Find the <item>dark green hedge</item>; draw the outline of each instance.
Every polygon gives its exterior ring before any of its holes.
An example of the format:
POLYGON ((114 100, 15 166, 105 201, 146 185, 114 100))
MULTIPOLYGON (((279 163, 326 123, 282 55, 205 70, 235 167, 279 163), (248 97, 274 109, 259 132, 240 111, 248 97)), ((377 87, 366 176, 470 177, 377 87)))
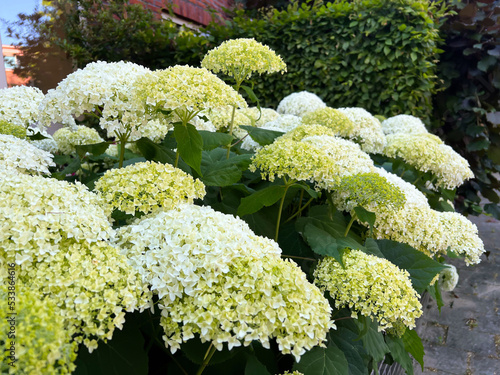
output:
POLYGON ((361 106, 374 113, 390 116, 400 113, 414 114, 428 120, 431 113, 431 97, 436 85, 436 60, 439 50, 437 46, 439 41, 437 17, 444 12, 425 1, 410 1, 366 0, 353 2, 341 1, 320 5, 293 4, 283 11, 271 10, 252 18, 243 11, 237 11, 232 20, 223 25, 212 24, 206 30, 208 43, 198 50, 199 56, 192 54, 191 45, 178 38, 177 60, 196 65, 208 47, 217 45, 224 40, 241 37, 252 37, 274 49, 288 64, 288 72, 284 75, 275 75, 255 77, 255 90, 265 106, 275 107, 284 96, 292 92, 304 90, 316 93, 333 107, 352 106, 361 106))

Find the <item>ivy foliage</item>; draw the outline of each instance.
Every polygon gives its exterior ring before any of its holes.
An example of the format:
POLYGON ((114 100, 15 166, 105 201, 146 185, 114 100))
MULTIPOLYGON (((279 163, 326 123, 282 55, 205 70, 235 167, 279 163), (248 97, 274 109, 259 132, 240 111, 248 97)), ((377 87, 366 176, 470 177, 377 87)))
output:
POLYGON ((335 107, 362 107, 371 112, 390 116, 400 113, 412 114, 428 120, 431 114, 431 96, 436 87, 436 70, 435 59, 440 51, 438 47, 439 37, 438 31, 439 19, 445 11, 438 3, 423 1, 404 1, 370 0, 352 2, 340 0, 330 3, 300 4, 293 2, 284 10, 273 9, 260 12, 257 17, 243 10, 236 11, 232 19, 224 24, 213 23, 206 28, 208 44, 198 48, 199 54, 195 59, 189 48, 190 44, 178 39, 176 55, 179 60, 195 65, 204 53, 204 48, 214 47, 227 39, 246 37, 254 38, 277 52, 287 64, 287 73, 283 75, 256 76, 252 77, 253 88, 260 93, 261 105, 275 108, 283 97, 293 92, 308 90, 317 94, 329 105, 335 107))
POLYGON ((495 190, 500 187, 498 175, 500 168, 500 33, 499 27, 500 1, 487 0, 479 1, 467 1, 453 0, 455 15, 447 19, 441 29, 446 42, 443 48, 444 52, 440 58, 438 76, 444 80, 444 89, 434 96, 434 116, 436 131, 442 139, 465 157, 469 162, 476 178, 463 185, 457 192, 460 197, 457 208, 465 213, 479 214, 483 210, 480 206, 481 199, 480 195, 490 202, 484 206, 484 211, 500 219, 499 195, 495 190))

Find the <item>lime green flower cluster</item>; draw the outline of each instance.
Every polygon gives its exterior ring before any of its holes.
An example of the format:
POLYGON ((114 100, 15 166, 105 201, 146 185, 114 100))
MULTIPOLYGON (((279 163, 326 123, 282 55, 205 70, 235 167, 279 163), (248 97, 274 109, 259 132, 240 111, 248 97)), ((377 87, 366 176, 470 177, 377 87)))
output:
MULTIPOLYGON (((110 238, 112 230, 106 214, 100 206, 100 200, 83 185, 79 183, 71 184, 65 181, 21 174, 9 174, 3 173, 0 182, 0 235, 0 249, 15 256, 15 262, 20 265, 42 259, 59 251, 59 243, 64 239, 93 242, 110 238)), ((4 271, 0 268, 0 277, 4 271)))
POLYGON ((112 210, 117 209, 128 214, 133 214, 140 212, 147 214, 155 211, 160 208, 169 210, 181 203, 192 203, 194 199, 198 198, 202 199, 206 193, 204 184, 181 170, 170 165, 147 161, 138 163, 119 169, 110 169, 95 183, 95 190, 99 192, 104 203, 112 210))
POLYGON ((384 134, 388 135, 397 133, 412 134, 427 134, 428 132, 423 122, 418 118, 410 115, 400 114, 402 115, 397 115, 384 120, 381 123, 384 134))
POLYGON ((260 74, 265 73, 286 72, 286 65, 281 58, 272 50, 269 47, 258 42, 253 39, 240 38, 226 41, 219 46, 209 51, 201 62, 201 66, 215 73, 221 72, 229 76, 234 78, 236 82, 241 82, 250 78, 254 72, 260 74))
POLYGON ((0 134, 9 135, 11 135, 17 138, 24 139, 25 139, 27 135, 27 131, 25 127, 21 125, 17 124, 4 120, 0 120, 0 134))
POLYGON ((71 332, 66 329, 63 312, 54 301, 48 298, 43 298, 37 293, 21 283, 17 283, 15 287, 15 301, 14 316, 8 314, 12 305, 8 305, 9 287, 5 285, 0 286, 0 310, 4 313, 0 322, 0 329, 2 333, 2 339, 0 339, 0 373, 5 374, 45 374, 50 375, 69 374, 73 372, 75 368, 74 362, 76 358, 77 344, 71 337, 71 332), (15 331, 11 332, 11 321, 10 317, 14 317, 15 331), (8 366, 12 361, 15 366, 8 366))
POLYGON ((25 140, 16 137, 12 135, 8 135, 0 134, 0 165, 16 169, 20 173, 46 174, 50 175, 48 167, 55 166, 53 159, 53 155, 36 147, 25 140))
POLYGON ((422 172, 431 172, 437 179, 436 185, 449 189, 453 189, 459 186, 466 180, 474 177, 473 173, 470 169, 467 160, 463 158, 450 147, 446 145, 437 137, 427 133, 419 134, 396 133, 387 136, 387 145, 383 152, 386 156, 394 158, 398 157, 422 172))
MULTIPOLYGON (((229 106, 225 106, 217 109, 213 109, 205 112, 207 117, 217 130, 228 130, 231 122, 233 108, 229 106)), ((235 111, 234 124, 234 131, 239 137, 245 135, 246 131, 238 128, 238 125, 251 125, 251 120, 241 112, 237 110, 235 111)))
POLYGON ((44 94, 38 88, 25 86, 16 86, 10 88, 0 89, 0 120, 6 121, 13 124, 27 128, 39 120, 39 106, 44 98, 44 94))
POLYGON ((59 151, 64 154, 71 154, 77 151, 76 150, 75 146, 84 145, 94 144, 103 142, 104 140, 101 138, 96 130, 85 126, 78 126, 72 129, 67 127, 59 129, 54 133, 53 138, 56 141, 59 151))
POLYGON ((326 136, 315 136, 307 137, 300 141, 293 141, 294 131, 278 139, 273 143, 262 148, 255 155, 249 168, 252 172, 259 169, 263 178, 273 181, 276 177, 280 178, 285 177, 293 180, 308 181, 315 183, 317 189, 331 189, 338 184, 343 176, 359 173, 368 172, 373 165, 373 163, 367 154, 363 153, 356 144, 336 137, 326 136))
POLYGON ((45 257, 43 261, 35 260, 30 263, 21 265, 17 278, 33 290, 37 290, 49 300, 61 307, 67 329, 73 334, 73 338, 78 342, 83 342, 90 351, 98 347, 98 339, 105 340, 111 339, 115 328, 121 329, 125 320, 125 311, 142 310, 150 306, 151 294, 146 286, 142 282, 140 276, 128 265, 127 260, 116 248, 103 241, 91 242, 69 239, 61 241, 58 245, 58 251, 45 257))
POLYGON ((321 288, 328 291, 334 300, 337 308, 349 307, 353 313, 354 318, 358 314, 378 320, 380 330, 395 329, 398 334, 404 333, 404 327, 411 329, 415 327, 415 321, 422 313, 419 296, 412 286, 409 274, 406 270, 402 270, 387 260, 366 254, 358 250, 347 250, 343 257, 344 267, 332 257, 327 257, 321 260, 314 272, 315 282, 321 288))
POLYGON ((197 113, 203 110, 222 108, 227 106, 246 107, 247 105, 243 97, 232 88, 206 69, 178 65, 164 70, 159 70, 145 74, 138 79, 135 84, 135 94, 138 100, 144 103, 153 110, 172 110, 181 118, 186 117, 186 111, 190 113, 197 113))
POLYGON ((368 210, 377 214, 382 211, 395 211, 402 207, 406 200, 403 191, 376 172, 370 172, 344 177, 335 191, 333 198, 336 205, 339 209, 346 211, 352 211, 356 206, 360 206, 368 210))
POLYGON ((302 124, 298 126, 294 129, 288 132, 283 138, 289 138, 295 141, 300 141, 306 137, 315 136, 327 136, 336 137, 337 133, 332 129, 328 127, 321 125, 313 124, 311 125, 302 123, 302 124))
POLYGON ((365 109, 356 107, 351 107, 349 108, 339 108, 338 110, 347 116, 355 125, 355 129, 353 133, 347 136, 351 140, 357 139, 360 144, 363 151, 370 153, 382 153, 386 145, 386 141, 380 121, 365 109))
POLYGON ((310 125, 320 125, 332 129, 335 133, 335 135, 347 138, 357 138, 354 134, 356 130, 356 126, 354 122, 349 119, 347 115, 336 109, 329 107, 324 107, 308 113, 302 117, 303 124, 310 125))
POLYGON ((199 334, 202 341, 210 341, 220 351, 226 342, 230 348, 243 345, 247 346, 254 340, 260 341, 265 347, 269 347, 269 340, 275 336, 282 353, 291 353, 298 359, 307 350, 324 342, 326 334, 333 326, 330 320, 331 309, 327 301, 316 287, 308 283, 306 276, 295 263, 280 259, 281 250, 274 241, 255 235, 245 222, 230 215, 223 214, 206 207, 184 204, 175 209, 148 216, 118 231, 119 243, 129 261, 160 299, 159 305, 162 310, 161 324, 164 328, 166 345, 174 352, 186 341, 199 334))

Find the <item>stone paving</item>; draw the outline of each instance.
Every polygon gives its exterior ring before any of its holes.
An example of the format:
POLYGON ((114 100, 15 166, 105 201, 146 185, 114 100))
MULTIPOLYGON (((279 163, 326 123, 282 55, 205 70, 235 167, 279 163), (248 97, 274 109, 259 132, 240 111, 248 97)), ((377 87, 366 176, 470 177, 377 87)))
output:
POLYGON ((468 218, 478 226, 480 236, 484 242, 488 255, 482 255, 480 265, 466 267, 464 260, 454 259, 449 262, 457 267, 460 277, 458 285, 453 292, 443 292, 443 299, 444 305, 439 313, 435 302, 431 300, 423 306, 424 313, 417 323, 417 329, 423 341, 425 350, 424 363, 424 371, 421 371, 419 364, 415 365, 415 375, 433 375, 437 374, 450 375, 500 375, 500 221, 484 216, 468 218))

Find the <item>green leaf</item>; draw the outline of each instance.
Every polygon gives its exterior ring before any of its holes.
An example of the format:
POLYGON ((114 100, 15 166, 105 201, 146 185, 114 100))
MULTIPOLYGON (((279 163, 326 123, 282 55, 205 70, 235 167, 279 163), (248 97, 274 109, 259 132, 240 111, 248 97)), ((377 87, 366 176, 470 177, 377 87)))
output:
POLYGON ((327 232, 322 229, 317 227, 310 223, 305 225, 303 234, 305 241, 310 245, 312 249, 316 254, 328 256, 333 257, 336 261, 343 265, 342 257, 344 247, 338 248, 337 240, 333 237, 327 232))
POLYGON ((144 137, 135 142, 141 153, 147 160, 152 161, 156 161, 162 163, 174 164, 175 160, 175 152, 156 143, 147 138, 144 137))
POLYGON ((349 375, 368 375, 368 369, 365 363, 364 357, 366 356, 366 352, 361 341, 357 340, 358 335, 346 327, 337 326, 337 330, 332 332, 331 333, 331 338, 338 347, 338 348, 342 350, 348 363, 349 369, 349 375))
POLYGON ((301 357, 301 360, 293 366, 293 370, 297 370, 305 375, 349 375, 349 366, 346 358, 343 352, 331 341, 326 348, 315 347, 301 357))
POLYGON ((375 213, 368 211, 362 207, 358 206, 354 208, 356 215, 361 222, 368 223, 371 232, 373 231, 373 227, 375 223, 376 217, 375 213))
POLYGON ((144 339, 136 323, 132 320, 127 320, 122 330, 115 330, 112 339, 106 343, 100 341, 98 348, 91 353, 84 347, 80 348, 77 359, 75 363, 77 367, 73 374, 78 375, 148 375, 148 357, 144 349, 144 339))
POLYGON ((422 372, 424 369, 424 347, 420 338, 415 330, 411 330, 407 329, 403 335, 402 338, 404 345, 405 350, 412 355, 415 359, 421 366, 422 372))
POLYGON ((364 247, 366 249, 362 250, 367 254, 373 255, 381 258, 385 258, 382 252, 381 252, 375 239, 371 238, 367 238, 365 242, 364 247))
POLYGON ((63 179, 68 175, 72 174, 79 170, 81 166, 81 159, 77 157, 76 157, 60 172, 53 173, 53 175, 52 176, 59 179, 63 179))
POLYGON ((386 335, 385 340, 390 350, 392 358, 397 362, 401 364, 407 375, 413 375, 413 365, 412 360, 409 355, 405 348, 405 346, 402 338, 395 337, 391 335, 386 335))
POLYGON ((468 151, 476 151, 488 149, 489 146, 491 142, 487 139, 481 139, 472 142, 468 144, 467 145, 466 147, 468 151))
POLYGON ((487 72, 489 68, 497 64, 497 60, 498 61, 496 57, 490 55, 486 55, 481 61, 479 61, 477 65, 478 69, 484 72, 487 72))
POLYGON ((258 211, 265 206, 270 206, 272 205, 282 198, 285 193, 285 186, 281 185, 273 185, 258 191, 249 196, 242 199, 239 207, 238 208, 238 216, 242 216, 254 213, 258 211))
POLYGON ((205 185, 210 186, 228 186, 238 182, 242 176, 242 171, 246 170, 251 161, 251 154, 235 155, 232 152, 229 159, 226 159, 227 153, 226 149, 214 149, 214 150, 202 152, 202 159, 201 168, 203 175, 201 178, 205 185))
POLYGON ((246 125, 242 125, 239 127, 247 131, 251 138, 262 146, 264 146, 273 143, 276 138, 285 134, 282 132, 263 129, 250 126, 246 125))
POLYGON ((245 91, 252 102, 256 103, 257 106, 260 107, 258 98, 257 97, 251 87, 245 85, 241 85, 240 88, 241 88, 245 91))
POLYGON ((232 140, 232 136, 228 134, 224 133, 212 132, 208 131, 198 130, 198 133, 201 135, 203 143, 203 150, 211 150, 216 148, 220 146, 226 146, 230 144, 232 140))
POLYGON ((408 271, 414 288, 419 294, 422 294, 434 277, 442 271, 445 267, 440 263, 432 259, 423 253, 415 249, 408 245, 389 240, 377 240, 376 242, 380 251, 384 256, 388 260, 397 266, 408 271))
POLYGON ((177 124, 174 127, 174 135, 177 142, 177 150, 184 161, 200 175, 202 175, 201 169, 201 165, 203 145, 203 141, 202 137, 194 126, 190 124, 185 125, 177 124))
POLYGON ((436 302, 439 312, 441 312, 441 307, 444 306, 439 285, 439 283, 435 282, 433 286, 428 286, 426 290, 428 291, 430 295, 436 302))
POLYGON ((382 333, 378 331, 378 323, 364 316, 360 316, 360 318, 355 322, 359 325, 364 327, 366 325, 367 329, 363 330, 366 331, 361 337, 364 347, 367 352, 374 360, 377 363, 383 360, 386 353, 388 353, 390 350, 385 342, 384 337, 382 333))
POLYGON ((80 158, 82 158, 85 156, 87 152, 90 153, 95 156, 103 154, 107 149, 110 143, 111 142, 101 142, 101 143, 85 145, 79 145, 75 146, 76 151, 80 158))
POLYGON ((257 359, 255 355, 247 355, 247 360, 245 368, 245 375, 271 375, 270 373, 264 365, 257 359))
POLYGON ((484 211, 489 214, 492 215, 495 219, 500 220, 500 208, 497 204, 489 203, 484 206, 484 211))
POLYGON ((40 133, 38 132, 36 133, 31 135, 27 135, 27 138, 31 140, 41 140, 49 138, 44 136, 40 133))

